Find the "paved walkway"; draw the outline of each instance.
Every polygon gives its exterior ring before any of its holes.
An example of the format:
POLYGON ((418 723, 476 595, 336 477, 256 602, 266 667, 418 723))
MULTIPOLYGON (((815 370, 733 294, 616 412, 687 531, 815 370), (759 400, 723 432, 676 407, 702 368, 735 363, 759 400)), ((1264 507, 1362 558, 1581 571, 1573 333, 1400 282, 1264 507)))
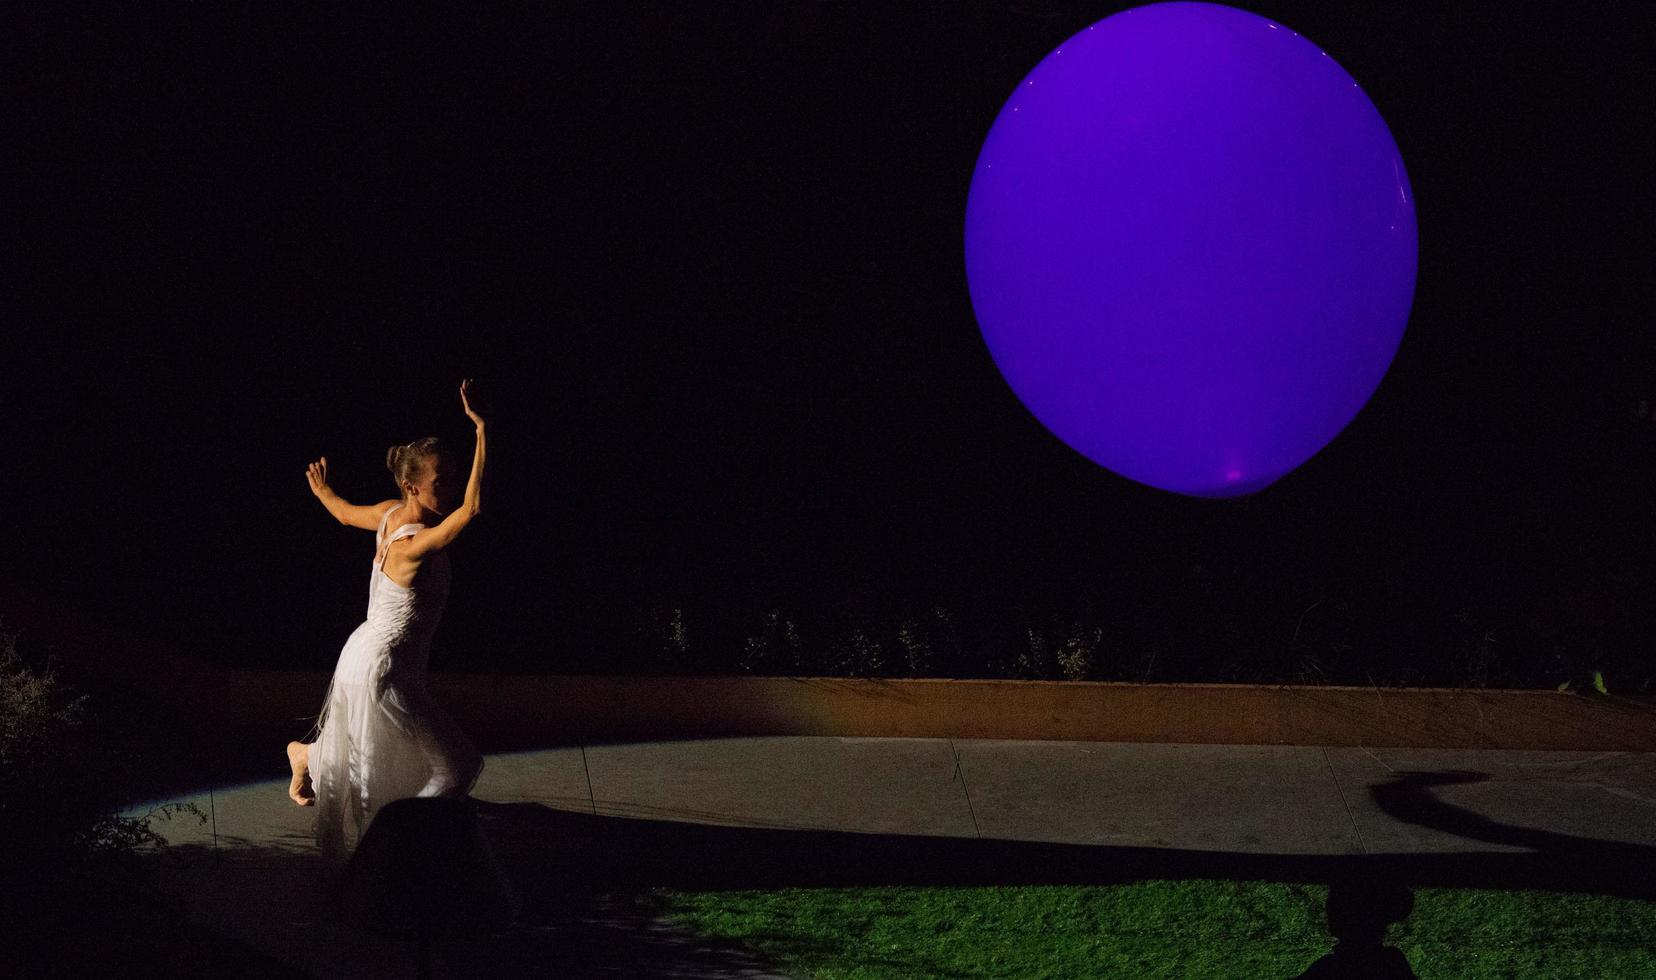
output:
MULTIPOLYGON (((830 737, 753 737, 560 747, 491 756, 474 792, 480 828, 524 904, 518 922, 491 938, 433 942, 432 976, 784 977, 784 971, 673 926, 634 897, 651 885, 690 889, 1117 882, 1145 878, 1233 878, 1333 884, 1384 879, 1409 887, 1550 888, 1656 899, 1656 754, 830 737)), ((336 924, 323 917, 309 824, 312 811, 288 800, 279 741, 271 740, 269 781, 220 785, 174 798, 197 802, 210 819, 154 823, 175 846, 165 855, 162 885, 182 898, 189 915, 313 975, 414 976, 413 942, 336 924)))

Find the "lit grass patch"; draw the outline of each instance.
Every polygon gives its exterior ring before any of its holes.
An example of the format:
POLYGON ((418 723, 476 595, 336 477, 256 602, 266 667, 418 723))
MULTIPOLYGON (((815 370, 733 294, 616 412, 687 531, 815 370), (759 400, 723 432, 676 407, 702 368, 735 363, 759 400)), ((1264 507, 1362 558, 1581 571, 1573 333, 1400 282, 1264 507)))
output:
POLYGON ((1078 976, 1288 976, 1333 948, 1321 922, 1326 888, 1263 883, 1150 881, 1115 887, 1066 887, 799 889, 710 893, 656 892, 657 898, 699 932, 737 940, 797 975, 836 980, 856 978, 989 977, 1072 978, 1078 976))
MULTIPOLYGON (((1098 976, 1247 978, 1295 976, 1335 948, 1326 926, 1327 886, 1191 879, 1085 887, 794 889, 703 893, 654 890, 649 894, 665 910, 704 935, 734 940, 797 976, 829 980, 942 977, 1051 978, 1098 976)), ((1656 902, 1554 893, 1419 889, 1411 916, 1388 927, 1385 942, 1405 953, 1418 977, 1656 977, 1656 959, 1647 938, 1656 934, 1656 902)))
POLYGON ((1387 942, 1403 951, 1421 979, 1472 977, 1573 978, 1593 977, 1656 977, 1656 903, 1634 899, 1554 892, 1439 889, 1417 889, 1412 915, 1388 929, 1387 942))

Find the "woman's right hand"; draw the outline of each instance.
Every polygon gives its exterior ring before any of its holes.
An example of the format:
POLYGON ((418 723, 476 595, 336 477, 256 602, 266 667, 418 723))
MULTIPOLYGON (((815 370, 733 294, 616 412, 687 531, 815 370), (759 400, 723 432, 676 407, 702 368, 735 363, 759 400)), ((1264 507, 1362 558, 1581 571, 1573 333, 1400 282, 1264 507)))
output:
POLYGON ((460 392, 464 409, 466 413, 478 427, 484 426, 484 420, 472 407, 468 398, 468 394, 476 394, 473 379, 464 379, 461 384, 460 392))
POLYGON ((318 461, 308 464, 307 475, 313 494, 320 498, 330 490, 326 481, 326 470, 327 464, 326 457, 322 456, 318 461))

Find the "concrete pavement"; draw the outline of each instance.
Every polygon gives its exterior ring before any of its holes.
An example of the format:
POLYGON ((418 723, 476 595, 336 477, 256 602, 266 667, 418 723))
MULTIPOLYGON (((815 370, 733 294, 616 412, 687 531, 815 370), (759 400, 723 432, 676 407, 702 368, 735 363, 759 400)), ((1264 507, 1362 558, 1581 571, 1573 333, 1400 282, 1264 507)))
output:
MULTIPOLYGON (((689 889, 1118 882, 1144 878, 1199 877, 1330 883, 1381 878, 1409 887, 1547 888, 1656 899, 1656 753, 1412 749, 797 736, 574 745, 491 755, 473 794, 481 830, 524 903, 518 923, 492 937, 434 942, 433 976, 510 975, 730 977, 785 976, 782 970, 673 926, 640 901, 639 890, 654 885, 689 889)), ((328 921, 309 829, 311 812, 286 798, 287 778, 273 749, 269 781, 219 783, 172 799, 195 801, 210 818, 155 823, 173 845, 160 861, 163 882, 196 918, 312 975, 414 975, 414 944, 328 921)))

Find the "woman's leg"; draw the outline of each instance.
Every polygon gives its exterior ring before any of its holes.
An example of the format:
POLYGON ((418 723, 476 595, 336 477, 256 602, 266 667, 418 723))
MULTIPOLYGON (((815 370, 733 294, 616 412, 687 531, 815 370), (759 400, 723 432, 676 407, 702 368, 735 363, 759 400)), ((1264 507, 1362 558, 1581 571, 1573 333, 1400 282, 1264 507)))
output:
POLYGON ((484 766, 483 758, 474 745, 447 713, 426 698, 422 717, 420 744, 432 771, 430 780, 416 795, 423 796, 466 797, 474 786, 484 766))
POLYGON ((449 714, 434 702, 422 682, 410 678, 387 686, 387 693, 382 703, 399 727, 415 741, 430 770, 429 780, 415 795, 422 797, 442 796, 461 797, 468 795, 484 767, 482 755, 449 714))

